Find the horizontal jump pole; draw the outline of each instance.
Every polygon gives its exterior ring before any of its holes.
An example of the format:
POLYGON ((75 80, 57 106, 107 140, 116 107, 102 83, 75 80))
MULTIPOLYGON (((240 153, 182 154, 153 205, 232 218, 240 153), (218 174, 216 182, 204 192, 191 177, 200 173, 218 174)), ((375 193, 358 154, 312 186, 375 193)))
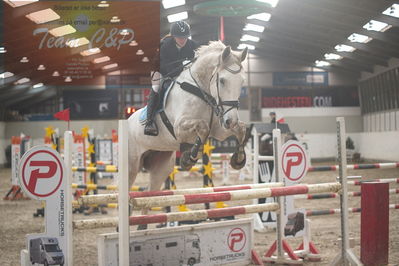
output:
MULTIPOLYGON (((338 198, 340 194, 338 193, 326 193, 324 194, 317 194, 299 195, 295 195, 294 198, 297 199, 303 199, 312 200, 321 199, 334 198, 338 198)), ((355 191, 351 192, 348 192, 348 196, 353 197, 357 197, 361 196, 361 192, 359 191, 355 191)), ((389 190, 389 194, 399 194, 399 188, 395 189, 391 189, 389 190)))
POLYGON ((287 187, 257 188, 259 189, 218 192, 197 194, 185 195, 176 195, 162 196, 143 198, 131 198, 131 202, 135 208, 148 208, 158 206, 173 206, 185 204, 194 204, 215 202, 222 201, 248 200, 252 199, 272 197, 292 195, 301 194, 329 192, 337 192, 341 189, 341 185, 338 183, 325 183, 321 184, 303 185, 298 185, 287 187))
MULTIPOLYGON (((97 207, 114 208, 118 208, 118 203, 112 203, 102 204, 98 204, 80 205, 79 202, 77 200, 73 200, 75 201, 72 201, 72 206, 75 208, 80 208, 82 206, 91 207, 97 207)), ((150 209, 153 211, 161 211, 164 209, 160 207, 154 207, 150 209)))
MULTIPOLYGON (((347 165, 347 169, 350 170, 378 169, 382 169, 399 168, 399 162, 394 162, 392 163, 384 163, 364 164, 359 164, 347 165)), ((330 166, 320 166, 310 167, 308 168, 308 172, 325 171, 336 171, 340 168, 339 167, 338 165, 334 165, 330 166)))
MULTIPOLYGON (((254 213, 270 211, 277 211, 280 206, 276 203, 267 203, 265 204, 247 205, 236 207, 231 207, 220 209, 201 210, 184 212, 176 212, 160 214, 133 216, 129 217, 129 224, 132 225, 159 223, 182 221, 197 221, 215 218, 220 218, 230 216, 240 215, 254 213)), ((73 229, 90 229, 108 227, 113 227, 118 225, 118 220, 117 216, 112 218, 92 219, 73 221, 73 229)))
POLYGON ((117 166, 113 165, 98 165, 95 167, 72 167, 72 171, 75 172, 86 172, 90 173, 105 172, 115 173, 118 172, 117 166))
MULTIPOLYGON (((306 216, 313 216, 330 215, 337 214, 341 212, 341 210, 339 209, 328 209, 324 210, 307 210, 306 212, 306 216)), ((350 213, 359 213, 361 212, 361 208, 349 208, 348 211, 350 213)), ((399 204, 390 204, 389 207, 391 209, 399 209, 399 204)))
POLYGON ((363 183, 368 182, 374 182, 391 183, 399 183, 399 178, 387 178, 383 179, 379 179, 369 180, 360 181, 362 180, 354 181, 347 181, 347 184, 352 185, 359 186, 363 183))
MULTIPOLYGON (((88 184, 79 184, 73 183, 72 186, 73 189, 77 189, 96 190, 118 190, 118 186, 116 185, 106 185, 88 184)), ((144 191, 148 188, 144 187, 136 186, 132 186, 130 190, 131 191, 144 191)))
MULTIPOLYGON (((164 196, 173 195, 196 194, 201 193, 220 192, 225 191, 244 190, 260 188, 281 187, 285 185, 282 183, 263 183, 259 184, 236 185, 230 186, 211 187, 201 188, 182 189, 174 190, 152 191, 134 192, 130 192, 129 195, 132 198, 147 197, 164 196)), ((89 195, 81 196, 78 200, 80 204, 105 204, 111 202, 117 202, 118 198, 118 194, 99 194, 95 195, 89 195)))

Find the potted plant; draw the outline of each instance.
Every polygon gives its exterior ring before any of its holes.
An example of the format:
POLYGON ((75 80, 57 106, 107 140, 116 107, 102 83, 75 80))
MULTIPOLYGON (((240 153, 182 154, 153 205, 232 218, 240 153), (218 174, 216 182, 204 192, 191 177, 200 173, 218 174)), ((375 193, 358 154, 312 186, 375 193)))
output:
POLYGON ((349 137, 347 137, 346 142, 346 150, 347 158, 348 160, 352 160, 353 156, 355 152, 355 148, 353 140, 349 137))

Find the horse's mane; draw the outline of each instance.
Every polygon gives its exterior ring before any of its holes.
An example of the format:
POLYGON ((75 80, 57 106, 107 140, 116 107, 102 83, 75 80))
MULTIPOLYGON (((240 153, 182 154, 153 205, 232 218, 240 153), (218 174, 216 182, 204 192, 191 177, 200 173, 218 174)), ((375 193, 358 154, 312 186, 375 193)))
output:
POLYGON ((213 53, 218 52, 216 53, 221 53, 226 46, 220 41, 210 41, 208 45, 203 45, 198 48, 196 52, 196 56, 199 57, 209 53, 213 53))
MULTIPOLYGON (((208 45, 203 45, 199 47, 196 51, 196 55, 197 59, 195 63, 200 65, 198 66, 196 74, 200 80, 205 81, 209 81, 209 78, 214 68, 210 67, 213 65, 215 68, 219 61, 219 57, 223 51, 227 46, 220 41, 210 41, 208 45)), ((241 61, 238 56, 238 52, 232 51, 231 56, 229 58, 228 64, 235 63, 241 64, 241 61)))

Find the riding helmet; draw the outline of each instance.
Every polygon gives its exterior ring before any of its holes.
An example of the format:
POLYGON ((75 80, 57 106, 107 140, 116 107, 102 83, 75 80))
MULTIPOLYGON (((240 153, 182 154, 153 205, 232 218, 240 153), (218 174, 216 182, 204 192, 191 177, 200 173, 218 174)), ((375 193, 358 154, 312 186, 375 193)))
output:
POLYGON ((171 25, 170 32, 173 37, 184 38, 189 38, 187 37, 191 36, 190 27, 186 22, 182 21, 179 21, 175 22, 171 25))

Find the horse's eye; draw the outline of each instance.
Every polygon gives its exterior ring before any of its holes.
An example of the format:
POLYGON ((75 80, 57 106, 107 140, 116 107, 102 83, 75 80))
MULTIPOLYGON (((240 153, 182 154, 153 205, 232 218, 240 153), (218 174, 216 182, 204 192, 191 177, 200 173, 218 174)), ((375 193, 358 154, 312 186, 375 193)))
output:
POLYGON ((222 86, 223 85, 225 84, 225 79, 224 78, 220 78, 220 82, 222 86))

